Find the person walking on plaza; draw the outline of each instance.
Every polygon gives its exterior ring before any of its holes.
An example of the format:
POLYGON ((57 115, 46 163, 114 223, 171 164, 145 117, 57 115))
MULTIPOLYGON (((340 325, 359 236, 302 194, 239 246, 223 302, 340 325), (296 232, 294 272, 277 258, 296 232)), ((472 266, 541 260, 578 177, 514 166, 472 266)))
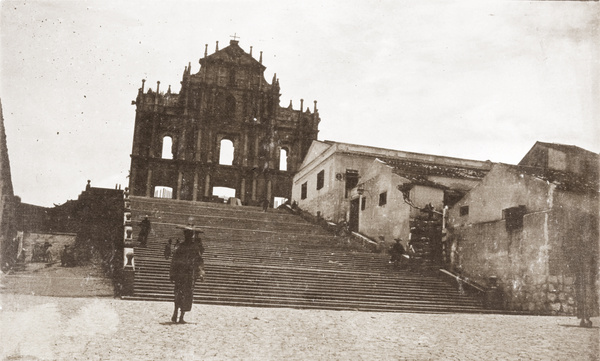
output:
POLYGON ((184 229, 184 240, 175 251, 172 258, 170 269, 170 279, 174 284, 174 311, 171 320, 173 322, 185 323, 184 317, 185 313, 190 311, 193 303, 193 295, 195 283, 197 279, 203 280, 203 260, 197 243, 195 240, 195 235, 196 231, 189 226, 184 229), (178 311, 180 311, 179 320, 177 319, 178 311))
POLYGON ((171 257, 172 253, 172 238, 171 240, 170 238, 165 246, 164 251, 164 255, 165 259, 169 259, 171 257))
POLYGON ((147 238, 149 234, 151 229, 151 225, 150 221, 147 216, 140 223, 140 230, 139 234, 138 239, 142 247, 146 247, 147 243, 147 238))

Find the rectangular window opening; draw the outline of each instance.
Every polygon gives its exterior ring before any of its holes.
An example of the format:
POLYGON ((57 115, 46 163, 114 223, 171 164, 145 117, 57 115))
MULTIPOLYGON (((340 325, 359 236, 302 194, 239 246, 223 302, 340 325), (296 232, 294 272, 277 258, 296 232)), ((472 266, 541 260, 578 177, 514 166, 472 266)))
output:
POLYGON ((324 187, 324 169, 317 174, 317 178, 316 189, 319 190, 324 187))
POLYGON ((301 198, 302 200, 307 198, 307 182, 304 182, 301 186, 301 198))
POLYGON ((526 212, 526 208, 523 204, 519 206, 504 209, 502 212, 503 219, 505 219, 505 226, 507 231, 517 231, 522 230, 523 226, 523 219, 526 212))
POLYGON ((469 206, 461 206, 459 209, 460 216, 465 216, 469 214, 469 206))
POLYGON ((384 206, 387 202, 387 192, 384 192, 379 195, 379 206, 384 206))

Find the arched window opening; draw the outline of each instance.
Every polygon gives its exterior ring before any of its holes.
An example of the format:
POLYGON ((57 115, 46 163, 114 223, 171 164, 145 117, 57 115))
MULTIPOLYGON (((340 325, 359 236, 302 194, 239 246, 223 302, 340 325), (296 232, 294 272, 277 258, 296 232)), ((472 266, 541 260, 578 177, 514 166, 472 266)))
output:
POLYGON ((220 143, 220 147, 219 162, 220 165, 232 165, 233 163, 234 153, 234 149, 233 142, 227 139, 223 139, 220 143))
POLYGON ((162 156, 160 156, 164 159, 173 159, 173 151, 172 153, 173 143, 172 139, 170 136, 166 136, 163 138, 162 145, 162 156))
POLYGON ((172 199, 173 192, 173 188, 164 186, 156 186, 154 189, 154 197, 157 198, 163 198, 172 199))
POLYGON ((212 195, 224 200, 222 202, 227 203, 229 199, 230 198, 235 198, 236 192, 236 190, 232 188, 224 187, 213 187, 213 190, 212 195))
POLYGON ((288 153, 287 149, 283 148, 280 149, 279 169, 279 170, 283 171, 287 171, 288 169, 288 153))

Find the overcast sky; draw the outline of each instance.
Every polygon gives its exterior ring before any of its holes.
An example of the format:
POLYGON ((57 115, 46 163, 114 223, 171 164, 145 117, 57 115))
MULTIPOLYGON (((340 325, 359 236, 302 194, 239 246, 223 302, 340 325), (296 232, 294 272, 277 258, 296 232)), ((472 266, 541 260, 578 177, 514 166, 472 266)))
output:
POLYGON ((239 45, 248 52, 251 45, 256 59, 262 50, 266 79, 270 82, 275 72, 280 80, 282 106, 288 106, 291 99, 296 110, 302 97, 306 106, 317 100, 321 119, 319 138, 415 152, 517 164, 537 140, 576 145, 595 152, 600 152, 599 2, 452 1, 216 1, 194 2, 166 1, 5 1, 1 2, 1 57, 0 90, 15 194, 27 203, 49 206, 77 198, 90 178, 93 186, 113 188, 117 183, 127 186, 135 111, 134 100, 142 79, 147 79, 146 87, 156 88, 156 81, 161 81, 161 89, 179 92, 183 68, 191 61, 193 73, 198 71, 205 44, 209 44, 209 54, 214 52, 216 40, 223 49, 234 34, 240 35, 239 45))

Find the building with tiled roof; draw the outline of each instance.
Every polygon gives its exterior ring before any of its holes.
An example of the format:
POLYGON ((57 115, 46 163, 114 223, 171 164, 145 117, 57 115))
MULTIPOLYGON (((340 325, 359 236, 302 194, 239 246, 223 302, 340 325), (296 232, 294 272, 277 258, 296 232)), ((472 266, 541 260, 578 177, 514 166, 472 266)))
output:
POLYGON ((359 232, 371 238, 391 243, 397 238, 408 240, 410 233, 410 219, 420 207, 431 203, 440 213, 445 206, 453 204, 469 190, 479 184, 491 166, 490 162, 440 156, 330 141, 314 141, 299 171, 294 178, 292 198, 302 209, 336 223, 347 220, 352 231, 359 232), (410 198, 407 204, 406 197, 410 198))
POLYGON ((513 310, 544 314, 574 315, 577 309, 590 305, 597 311, 597 292, 599 241, 599 216, 598 178, 592 179, 586 175, 554 169, 496 163, 479 185, 473 188, 448 211, 448 235, 447 242, 452 252, 450 267, 471 280, 486 285, 490 277, 497 281, 504 297, 504 307, 513 310))
POLYGON ((577 146, 554 143, 539 142, 538 140, 518 164, 522 166, 534 167, 568 172, 580 175, 592 181, 598 178, 600 162, 600 155, 577 146))

